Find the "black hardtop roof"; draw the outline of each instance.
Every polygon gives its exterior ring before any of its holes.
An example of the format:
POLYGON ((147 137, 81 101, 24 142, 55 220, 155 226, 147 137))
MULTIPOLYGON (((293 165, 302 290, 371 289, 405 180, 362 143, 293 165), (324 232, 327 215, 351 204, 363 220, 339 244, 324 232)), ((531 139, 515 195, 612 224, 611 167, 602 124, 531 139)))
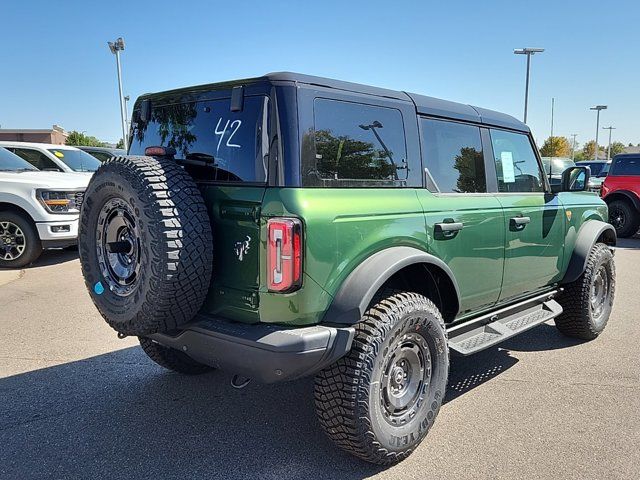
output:
POLYGON ((613 159, 620 158, 624 159, 625 158, 640 158, 640 153, 622 153, 614 156, 613 159))
MULTIPOLYGON (((163 94, 204 91, 210 89, 231 88, 235 86, 263 82, 291 82, 302 85, 318 86, 412 102, 415 106, 418 114, 447 118, 503 127, 525 132, 529 132, 528 126, 510 115, 482 108, 407 92, 388 89, 333 79, 290 72, 273 72, 260 77, 237 80, 184 88, 163 92, 163 94)), ((155 94, 146 94, 141 97, 152 96, 155 94)))

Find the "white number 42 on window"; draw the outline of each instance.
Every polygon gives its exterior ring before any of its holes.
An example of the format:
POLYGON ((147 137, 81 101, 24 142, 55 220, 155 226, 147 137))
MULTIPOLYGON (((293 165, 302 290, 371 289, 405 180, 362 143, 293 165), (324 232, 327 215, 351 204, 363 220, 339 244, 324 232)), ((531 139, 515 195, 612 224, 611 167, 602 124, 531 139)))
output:
POLYGON ((242 123, 242 121, 238 119, 231 122, 227 119, 222 130, 220 130, 221 124, 224 118, 220 117, 215 128, 214 133, 220 136, 218 142, 216 152, 218 151, 221 145, 226 132, 229 128, 230 133, 228 138, 226 142, 226 146, 232 148, 241 148, 241 145, 237 144, 231 143, 233 136, 236 134, 242 123))

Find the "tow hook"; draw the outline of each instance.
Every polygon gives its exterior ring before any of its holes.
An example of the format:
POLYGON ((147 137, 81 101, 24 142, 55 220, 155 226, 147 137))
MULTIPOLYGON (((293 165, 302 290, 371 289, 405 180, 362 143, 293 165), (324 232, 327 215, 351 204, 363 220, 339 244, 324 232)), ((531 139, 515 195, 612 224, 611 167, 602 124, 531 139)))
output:
POLYGON ((242 389, 248 385, 251 381, 251 379, 240 375, 239 374, 235 374, 232 378, 231 382, 231 386, 236 389, 242 389))
POLYGON ((117 335, 118 339, 123 339, 127 337, 127 335, 120 332, 118 332, 117 335))

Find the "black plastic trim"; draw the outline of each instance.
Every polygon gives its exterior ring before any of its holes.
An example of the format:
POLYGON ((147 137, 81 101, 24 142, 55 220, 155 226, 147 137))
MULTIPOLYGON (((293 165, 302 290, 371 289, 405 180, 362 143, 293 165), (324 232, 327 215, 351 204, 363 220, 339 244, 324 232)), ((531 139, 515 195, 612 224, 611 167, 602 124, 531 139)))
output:
POLYGON ((182 351, 198 362, 244 376, 263 383, 272 383, 295 379, 313 374, 338 360, 350 350, 355 331, 353 327, 336 327, 321 325, 292 328, 268 324, 244 324, 206 315, 198 315, 195 321, 179 332, 163 334, 153 334, 148 337, 161 344, 182 351))
POLYGON ((345 280, 324 317, 324 323, 344 325, 352 325, 359 322, 376 293, 390 277, 402 269, 412 264, 428 264, 436 266, 443 270, 450 279, 454 287, 458 305, 453 314, 457 315, 460 303, 460 294, 458 286, 452 271, 442 260, 421 250, 412 247, 402 246, 400 247, 392 247, 375 253, 358 266, 345 280))
POLYGON ((564 277, 560 284, 570 283, 578 279, 585 270, 589 253, 594 245, 601 236, 605 233, 609 236, 609 240, 605 243, 612 245, 616 245, 616 233, 614 227, 607 223, 597 220, 588 220, 582 226, 578 232, 573 252, 564 277))

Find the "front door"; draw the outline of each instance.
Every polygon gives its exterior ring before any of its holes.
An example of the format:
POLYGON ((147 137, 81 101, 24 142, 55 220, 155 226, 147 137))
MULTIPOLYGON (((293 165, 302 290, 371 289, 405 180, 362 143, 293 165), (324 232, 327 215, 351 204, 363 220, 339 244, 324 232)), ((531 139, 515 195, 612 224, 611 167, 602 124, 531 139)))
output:
POLYGON ((505 253, 504 273, 500 301, 506 301, 538 290, 558 280, 562 269, 565 224, 564 209, 557 196, 548 191, 543 172, 529 137, 525 134, 491 128, 490 133, 498 183, 496 197, 504 209, 505 253))
POLYGON ((504 261, 504 216, 502 206, 493 193, 488 193, 480 127, 451 121, 422 118, 420 122, 424 163, 428 174, 427 190, 422 190, 419 194, 425 216, 430 252, 445 262, 451 269, 458 283, 461 297, 460 316, 492 306, 497 302, 501 290, 504 261))

